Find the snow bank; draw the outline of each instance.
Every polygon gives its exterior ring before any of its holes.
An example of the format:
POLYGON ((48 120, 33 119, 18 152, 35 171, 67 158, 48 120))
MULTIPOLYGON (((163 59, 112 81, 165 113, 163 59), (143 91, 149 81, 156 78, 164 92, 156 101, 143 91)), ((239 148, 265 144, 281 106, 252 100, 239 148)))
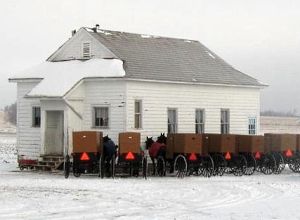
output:
POLYGON ((116 59, 95 59, 97 58, 85 61, 75 60, 70 61, 54 62, 45 62, 37 66, 28 69, 21 72, 17 74, 17 77, 13 77, 10 79, 27 79, 38 78, 42 79, 40 83, 27 94, 29 96, 63 97, 73 86, 83 78, 104 77, 121 77, 125 76, 125 72, 123 68, 123 61, 116 59))
POLYGON ((4 133, 0 133, 0 171, 4 171, 3 170, 7 171, 12 170, 16 170, 17 164, 17 159, 16 140, 16 134, 12 134, 10 133, 6 134, 4 133))
POLYGON ((227 176, 211 178, 189 177, 184 179, 172 178, 150 178, 146 181, 140 178, 118 179, 100 179, 95 176, 83 176, 79 178, 71 177, 66 179, 61 175, 53 175, 42 173, 18 172, 0 172, 0 219, 105 219, 116 219, 120 220, 131 219, 142 220, 149 219, 164 220, 162 219, 191 220, 206 219, 210 220, 219 219, 254 219, 299 219, 300 186, 299 175, 291 173, 287 170, 283 174, 267 176, 263 175, 245 176, 241 177, 227 176))

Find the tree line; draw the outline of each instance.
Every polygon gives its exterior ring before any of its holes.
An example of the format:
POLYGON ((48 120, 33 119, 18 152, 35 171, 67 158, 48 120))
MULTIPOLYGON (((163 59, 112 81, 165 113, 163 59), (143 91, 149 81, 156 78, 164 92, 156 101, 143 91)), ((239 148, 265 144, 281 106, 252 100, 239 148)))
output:
POLYGON ((4 120, 11 123, 12 124, 16 125, 17 110, 17 106, 16 103, 13 103, 13 104, 5 106, 4 109, 4 120))

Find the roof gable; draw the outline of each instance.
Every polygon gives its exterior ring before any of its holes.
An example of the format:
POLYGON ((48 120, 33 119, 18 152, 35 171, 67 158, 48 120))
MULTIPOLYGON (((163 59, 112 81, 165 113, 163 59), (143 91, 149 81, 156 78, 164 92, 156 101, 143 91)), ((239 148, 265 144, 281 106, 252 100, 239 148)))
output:
POLYGON ((49 61, 59 61, 74 60, 78 60, 85 59, 83 55, 83 51, 82 51, 84 42, 85 43, 90 43, 91 47, 91 58, 98 58, 102 59, 111 58, 117 58, 113 53, 100 42, 90 35, 88 31, 87 32, 85 28, 80 28, 77 32, 56 51, 46 60, 49 61))

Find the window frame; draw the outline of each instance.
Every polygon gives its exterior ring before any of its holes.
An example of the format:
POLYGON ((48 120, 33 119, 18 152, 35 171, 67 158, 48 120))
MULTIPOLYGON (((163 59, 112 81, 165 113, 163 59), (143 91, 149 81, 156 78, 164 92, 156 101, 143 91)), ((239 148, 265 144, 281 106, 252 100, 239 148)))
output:
POLYGON ((198 134, 196 133, 200 134, 205 133, 205 109, 201 108, 196 108, 195 111, 195 133, 198 134), (197 122, 197 112, 200 111, 202 115, 202 122, 197 122), (199 127, 197 130, 198 125, 199 127), (202 126, 202 130, 201 128, 202 126), (197 131, 198 129, 198 133, 197 131))
POLYGON ((134 101, 134 128, 137 129, 141 129, 143 128, 142 121, 143 123, 142 117, 143 113, 142 111, 143 107, 142 109, 143 104, 141 99, 137 99, 135 100, 134 101), (140 111, 141 112, 136 112, 136 103, 139 103, 140 111), (139 116, 139 125, 137 128, 136 123, 136 116, 139 116))
POLYGON ((109 129, 110 127, 110 106, 104 105, 96 105, 92 106, 92 128, 103 129, 109 129), (106 108, 107 110, 107 126, 99 126, 101 125, 97 126, 96 123, 96 109, 99 108, 106 108))
POLYGON ((167 129, 168 133, 177 133, 178 131, 178 109, 176 108, 167 108, 167 129), (170 123, 169 122, 169 111, 175 111, 175 122, 173 126, 174 126, 174 132, 171 132, 171 130, 169 130, 169 125, 173 125, 170 123))
POLYGON ((251 135, 256 135, 257 133, 257 117, 248 117, 248 134, 251 135), (254 121, 254 124, 251 124, 251 121, 254 121), (254 126, 254 128, 251 128, 251 126, 254 126), (254 133, 250 132, 253 131, 254 131, 254 133))
POLYGON ((220 111, 220 133, 223 134, 230 134, 230 109, 224 108, 223 107, 220 111), (227 112, 227 116, 228 116, 227 122, 222 122, 222 112, 227 112))
POLYGON ((40 128, 41 126, 41 107, 39 106, 32 106, 32 108, 31 112, 32 116, 31 115, 32 119, 32 124, 31 122, 32 127, 36 128, 40 128), (39 109, 39 119, 38 123, 36 123, 36 109, 39 109))
POLYGON ((92 51, 91 41, 84 41, 83 43, 82 41, 81 50, 82 59, 90 59, 91 57, 91 49, 92 51), (89 44, 89 55, 87 56, 86 57, 84 51, 85 47, 85 44, 89 44))

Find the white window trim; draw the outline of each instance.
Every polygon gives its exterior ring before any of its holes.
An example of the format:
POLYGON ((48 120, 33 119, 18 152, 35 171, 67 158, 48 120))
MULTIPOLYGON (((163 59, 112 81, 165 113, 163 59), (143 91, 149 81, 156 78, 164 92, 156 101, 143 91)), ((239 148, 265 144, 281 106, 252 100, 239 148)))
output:
POLYGON ((177 133, 178 131, 178 109, 176 108, 169 108, 168 106, 167 111, 167 130, 169 133, 168 129, 169 125, 168 120, 168 111, 171 110, 175 110, 176 121, 175 126, 175 132, 173 133, 177 133))
POLYGON ((248 134, 251 135, 256 135, 257 133, 257 117, 255 116, 251 116, 253 117, 248 117, 248 128, 247 126, 248 134), (251 129, 249 128, 250 124, 250 120, 254 120, 253 119, 255 120, 255 128, 253 129, 251 129), (250 130, 254 130, 254 134, 250 133, 250 130))
POLYGON ((92 46, 91 41, 84 41, 83 43, 82 41, 81 48, 81 55, 82 59, 90 59, 91 57, 92 50, 92 46), (88 43, 89 45, 89 57, 85 57, 84 54, 84 50, 83 52, 84 48, 84 44, 85 44, 88 43))
POLYGON ((143 128, 143 101, 140 99, 135 99, 134 102, 134 127, 133 125, 134 129, 138 130, 142 130, 143 128), (136 114, 139 114, 140 116, 140 127, 138 128, 135 127, 135 118, 136 114), (136 113, 135 110, 135 104, 136 102, 140 102, 140 113, 136 113))
POLYGON ((203 124, 203 133, 205 133, 205 129, 206 117, 206 113, 204 108, 196 108, 195 111, 195 134, 196 132, 196 126, 199 125, 203 124), (197 111, 200 111, 198 110, 203 111, 203 123, 196 123, 196 118, 197 114, 196 116, 197 111))
POLYGON ((228 123, 223 123, 224 124, 228 124, 228 132, 223 134, 230 134, 230 109, 228 108, 221 108, 220 111, 220 133, 222 134, 222 121, 221 123, 222 117, 222 111, 228 111, 228 123))
POLYGON ((91 117, 92 115, 91 120, 92 124, 91 128, 98 129, 100 129, 105 130, 110 129, 111 123, 111 106, 109 105, 92 105, 91 108, 91 117), (95 108, 108 108, 108 125, 106 126, 95 126, 95 108))
POLYGON ((31 108, 31 127, 34 128, 41 128, 41 124, 42 116, 41 118, 42 114, 41 107, 40 105, 32 105, 31 108), (40 125, 39 126, 35 126, 34 124, 33 111, 34 108, 40 108, 40 125))

